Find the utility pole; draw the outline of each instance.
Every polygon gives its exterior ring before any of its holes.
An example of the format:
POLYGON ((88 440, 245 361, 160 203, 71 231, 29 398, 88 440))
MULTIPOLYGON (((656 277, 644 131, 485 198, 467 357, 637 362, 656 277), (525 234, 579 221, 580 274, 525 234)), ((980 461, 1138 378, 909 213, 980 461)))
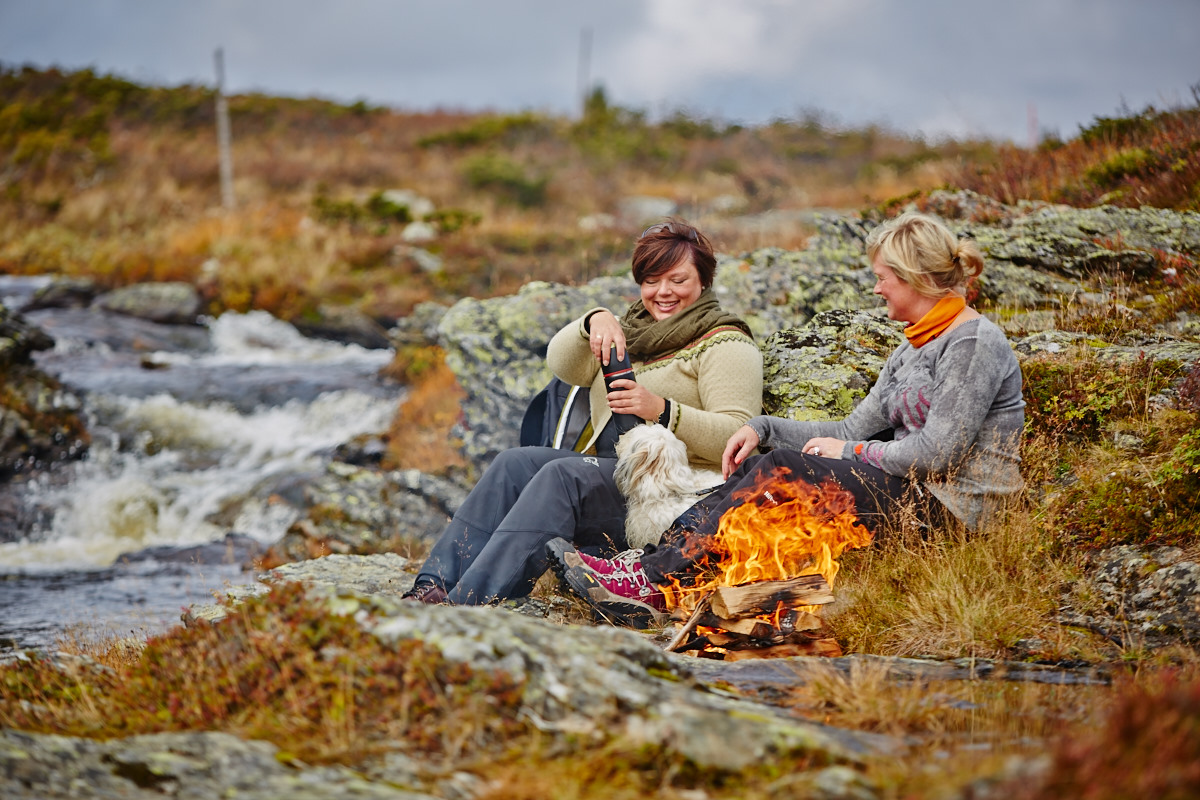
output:
POLYGON ((227 100, 224 93, 224 75, 223 48, 216 48, 214 55, 216 74, 216 113, 219 156, 219 169, 222 203, 226 210, 231 211, 236 207, 233 189, 233 175, 231 151, 231 139, 227 100))
POLYGON ((592 40, 592 29, 586 27, 581 30, 580 48, 577 79, 578 85, 578 93, 581 105, 581 118, 585 114, 591 87, 590 67, 592 40))

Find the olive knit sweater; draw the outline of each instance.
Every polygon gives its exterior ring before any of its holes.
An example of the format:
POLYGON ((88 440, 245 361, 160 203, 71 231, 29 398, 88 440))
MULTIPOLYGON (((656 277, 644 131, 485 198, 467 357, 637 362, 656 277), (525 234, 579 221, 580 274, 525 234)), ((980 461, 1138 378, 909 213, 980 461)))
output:
MULTIPOLYGON (((762 390, 762 355, 752 338, 735 326, 720 326, 709 331, 679 350, 641 362, 633 362, 636 380, 651 392, 670 401, 670 417, 666 425, 686 446, 692 467, 720 470, 721 457, 728 438, 747 420, 761 412, 762 390)), ((547 364, 561 380, 574 385, 590 387, 590 404, 593 434, 589 450, 611 416, 599 362, 591 352, 585 320, 598 309, 592 309, 559 331, 550 341, 547 352, 547 364)))

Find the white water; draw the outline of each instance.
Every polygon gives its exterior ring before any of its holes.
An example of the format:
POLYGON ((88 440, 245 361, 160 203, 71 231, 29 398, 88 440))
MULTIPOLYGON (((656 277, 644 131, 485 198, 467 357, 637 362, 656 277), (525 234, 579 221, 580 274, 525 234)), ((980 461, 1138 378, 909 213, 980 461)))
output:
POLYGON ((78 465, 70 485, 49 487, 47 480, 30 485, 31 499, 56 508, 49 529, 36 531, 24 541, 0 545, 0 566, 24 568, 74 569, 111 565, 119 555, 155 545, 189 545, 219 540, 227 531, 208 520, 230 502, 242 505, 231 528, 267 544, 279 539, 298 515, 291 507, 247 494, 274 476, 318 471, 324 460, 319 454, 359 434, 385 430, 397 403, 352 392, 327 393, 310 404, 295 402, 243 416, 228 406, 198 407, 161 395, 145 399, 108 398, 112 434, 107 441, 95 441, 87 460, 78 465))
MULTIPOLYGON (((147 562, 123 563, 118 557, 150 547, 198 545, 221 540, 230 532, 247 535, 265 545, 278 540, 298 517, 297 488, 321 473, 334 448, 358 435, 386 430, 402 393, 375 377, 392 353, 304 338, 293 327, 260 311, 244 315, 227 314, 210 323, 207 349, 145 353, 110 348, 91 328, 60 327, 55 349, 46 355, 44 366, 67 385, 79 374, 84 386, 103 386, 82 394, 93 443, 84 461, 60 466, 23 486, 22 497, 37 522, 16 541, 0 542, 0 645, 45 646, 67 631, 160 630, 178 620, 180 604, 207 601, 222 584, 250 580, 237 566, 147 562), (244 411, 246 397, 286 398, 244 411), (138 380, 140 393, 121 392, 138 380), (139 363, 163 366, 157 370, 138 368, 139 363)), ((122 319, 100 318, 103 334, 122 333, 122 319)), ((56 312, 39 312, 50 326, 56 312)))

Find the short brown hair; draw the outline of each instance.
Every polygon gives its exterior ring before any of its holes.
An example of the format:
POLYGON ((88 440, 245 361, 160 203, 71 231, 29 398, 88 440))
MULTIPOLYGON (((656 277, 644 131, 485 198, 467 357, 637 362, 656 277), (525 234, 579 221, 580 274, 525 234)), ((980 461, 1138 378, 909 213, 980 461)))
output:
POLYGON ((706 236, 694 227, 679 219, 671 219, 667 222, 649 227, 638 240, 632 257, 632 272, 634 280, 640 285, 647 279, 665 273, 689 256, 697 270, 703 288, 707 289, 712 285, 716 269, 716 261, 712 245, 706 236))

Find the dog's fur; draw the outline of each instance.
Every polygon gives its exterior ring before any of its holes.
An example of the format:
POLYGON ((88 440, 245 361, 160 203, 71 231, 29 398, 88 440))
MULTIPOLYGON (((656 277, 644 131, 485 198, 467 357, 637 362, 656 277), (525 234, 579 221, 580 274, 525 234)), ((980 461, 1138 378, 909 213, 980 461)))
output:
POLYGON ((681 513, 701 499, 701 492, 724 483, 721 474, 715 471, 694 469, 689 465, 685 445, 662 425, 638 425, 620 437, 616 445, 618 460, 615 472, 615 483, 627 502, 625 530, 629 546, 635 548, 658 542, 662 534, 681 513))

